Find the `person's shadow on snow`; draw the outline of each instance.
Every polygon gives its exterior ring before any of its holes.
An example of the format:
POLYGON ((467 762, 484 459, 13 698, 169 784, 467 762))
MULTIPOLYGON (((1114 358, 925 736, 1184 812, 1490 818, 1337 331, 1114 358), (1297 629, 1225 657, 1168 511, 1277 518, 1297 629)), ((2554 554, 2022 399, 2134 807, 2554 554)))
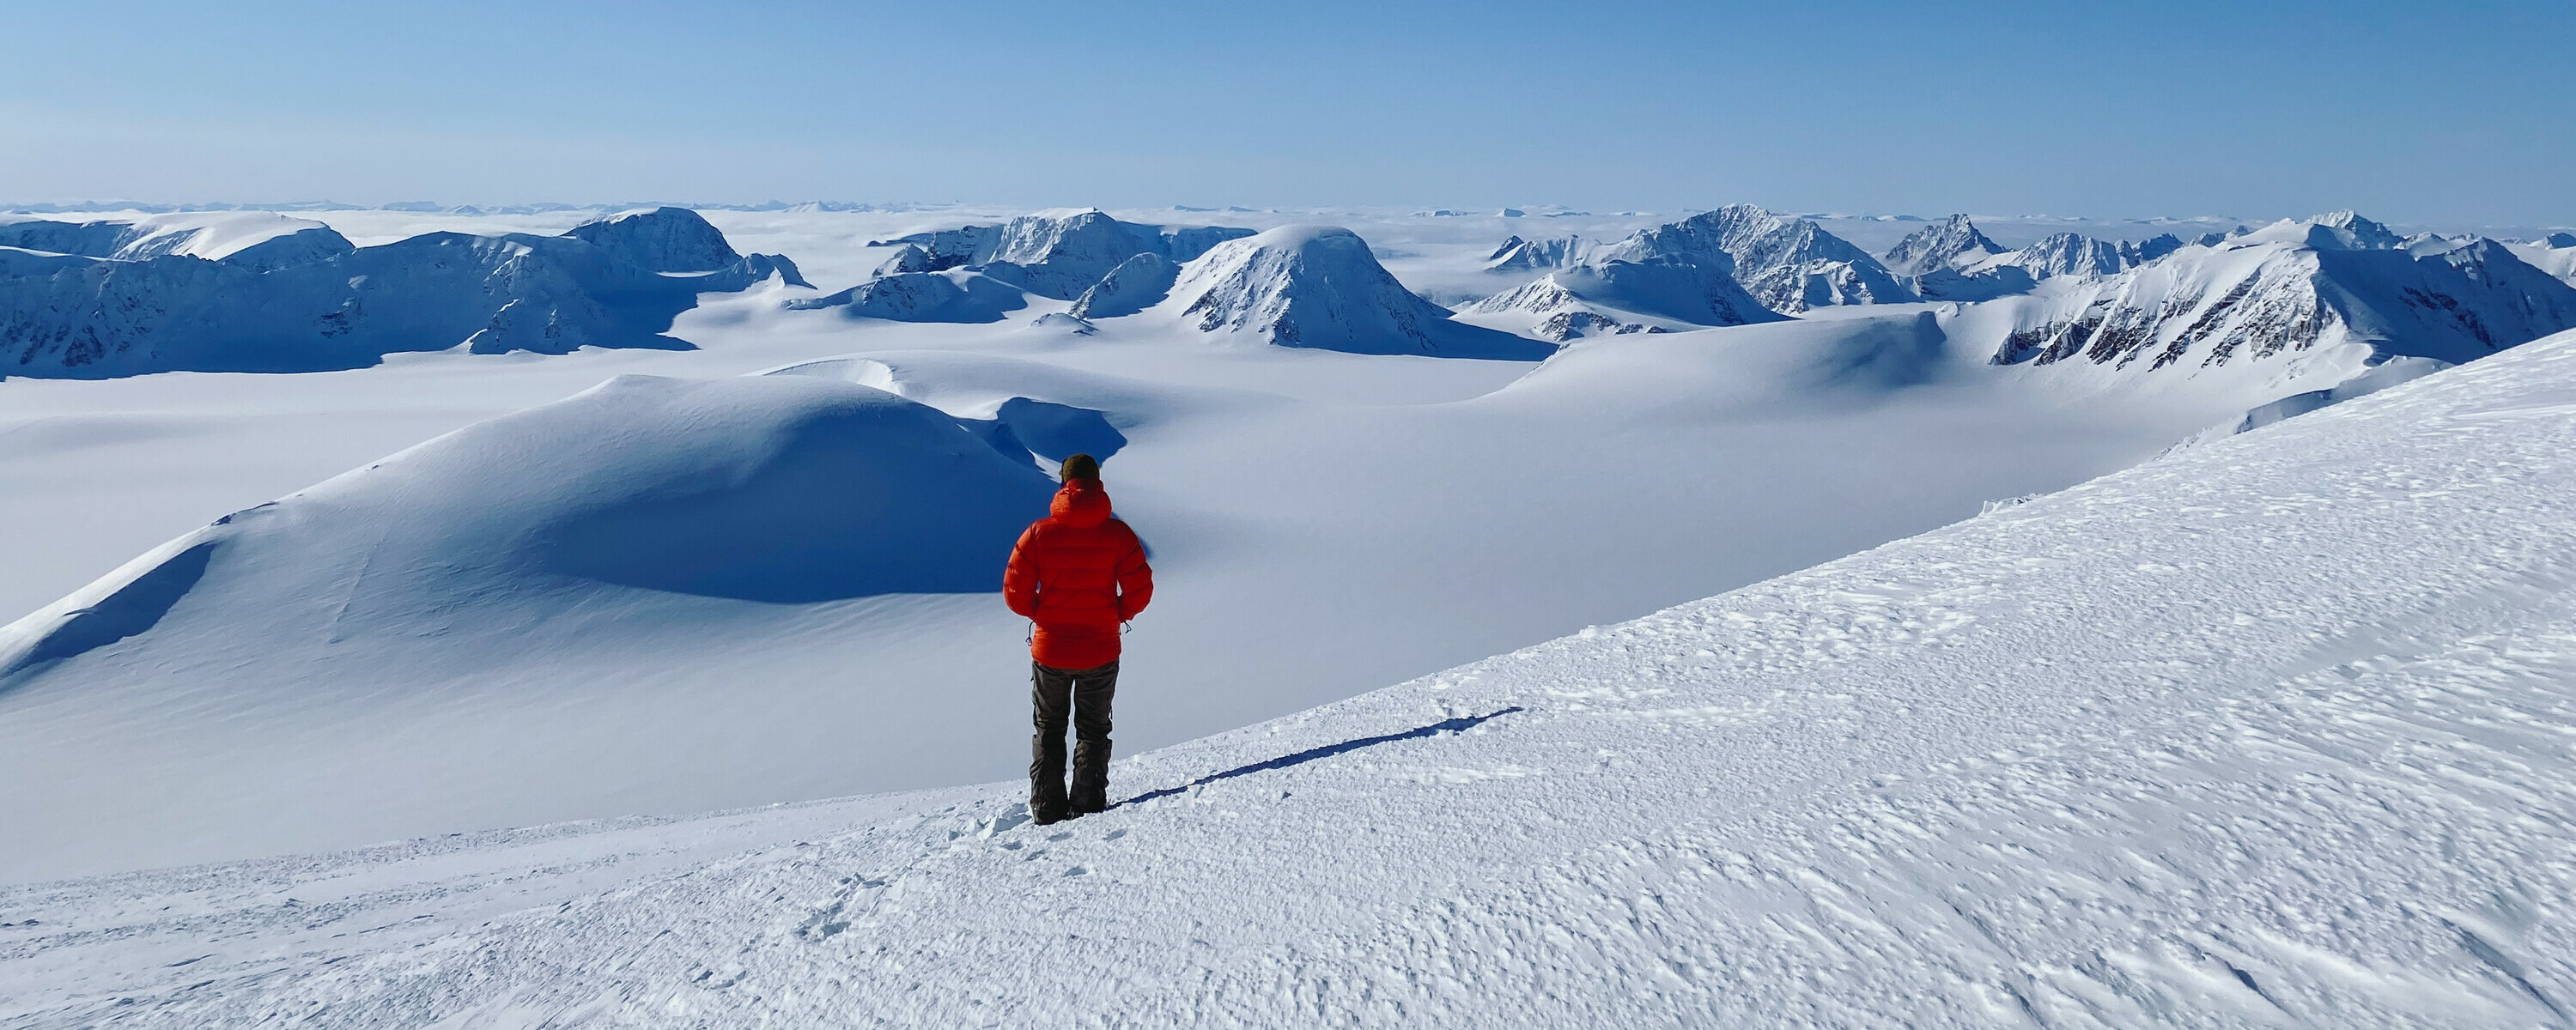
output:
POLYGON ((1445 732, 1461 732, 1503 715, 1524 711, 1523 706, 1510 706, 1485 715, 1456 717, 1403 732, 1355 739, 1318 747, 1288 755, 1215 773, 1183 785, 1141 794, 1117 803, 1112 809, 1182 794, 1194 788, 1226 779, 1266 771, 1278 770, 1372 746, 1404 740, 1430 737, 1445 732))

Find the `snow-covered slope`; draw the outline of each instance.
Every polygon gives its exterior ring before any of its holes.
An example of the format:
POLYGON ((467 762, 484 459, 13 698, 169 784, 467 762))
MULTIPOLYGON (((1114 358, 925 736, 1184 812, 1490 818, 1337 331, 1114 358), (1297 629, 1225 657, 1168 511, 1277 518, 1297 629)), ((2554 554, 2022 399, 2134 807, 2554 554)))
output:
MULTIPOLYGON (((1014 459, 945 413, 866 386, 801 376, 689 380, 626 375, 568 400, 465 428, 175 539, 59 602, 0 629, 0 698, 44 685, 53 701, 12 705, 11 736, 48 723, 55 733, 88 734, 104 714, 216 705, 230 724, 312 734, 297 765, 351 749, 377 801, 343 825, 411 826, 427 813, 537 802, 561 792, 567 769, 633 763, 639 730, 565 736, 549 708, 577 704, 603 675, 628 699, 677 717, 690 703, 651 681, 675 659, 644 657, 675 631, 699 635, 738 619, 775 631, 784 606, 863 605, 882 595, 992 592, 1016 533, 1044 510, 1053 485, 1020 450, 1014 459), (388 720, 405 725, 399 743, 353 729, 388 720), (409 796, 401 782, 442 785, 409 796), (457 790, 459 776, 489 787, 457 790)), ((157 792, 85 815, 58 796, 13 795, 14 820, 46 820, 49 831, 103 843, 119 825, 150 812, 164 842, 295 820, 268 792, 334 789, 236 766, 258 788, 157 792)), ((219 727, 149 719, 125 724, 135 763, 86 782, 161 774, 225 735, 219 727)), ((752 770, 721 750, 649 756, 650 767, 716 784, 752 770)), ((38 776, 36 748, 12 745, 0 760, 11 783, 38 776)), ((741 703, 772 694, 735 688, 741 703)))
POLYGON ((582 827, 0 890, 0 952, 22 975, 0 990, 0 1016, 20 1025, 730 1025, 1997 1026, 2559 1026, 2576 1000, 2576 756, 2576 335, 2567 335, 1799 573, 1117 764, 1114 810, 1047 829, 1024 824, 1011 788, 848 804, 849 829, 825 836, 810 808, 673 825, 582 827), (681 858, 726 839, 754 850, 702 865, 681 858), (620 862, 639 873, 603 892, 596 869, 620 862))
POLYGON ((1271 344, 1370 354, 1406 354, 1445 357, 1538 360, 1553 352, 1554 346, 1452 319, 1451 312, 1410 292, 1381 266, 1365 241, 1345 228, 1296 224, 1221 243, 1181 269, 1168 298, 1157 307, 1201 332, 1244 335, 1271 344))
POLYGON ((699 215, 665 207, 583 225, 564 236, 429 234, 357 250, 329 228, 302 228, 262 237, 256 231, 160 230, 108 246, 147 227, 114 223, 37 231, 38 223, 14 223, 24 243, 72 247, 72 256, 45 256, 23 248, 0 260, 0 374, 99 379, 164 371, 307 371, 364 367, 391 353, 466 346, 479 354, 521 350, 560 354, 584 346, 677 348, 690 345, 665 335, 675 315, 694 306, 700 291, 741 291, 766 278, 802 285, 793 263, 775 255, 738 256, 699 215))
POLYGON ((1158 254, 1140 253, 1121 262, 1075 298, 1070 312, 1073 316, 1086 319, 1124 316, 1142 311, 1164 300, 1178 279, 1180 266, 1158 254))
POLYGON ((2576 234, 2556 233, 2539 243, 2505 244, 2507 248, 2527 262, 2576 286, 2576 234))
MULTIPOLYGON (((945 349, 862 348, 843 377, 936 407, 1000 449, 1001 433, 1045 458, 1116 443, 1111 493, 1153 548, 1163 600, 1135 627, 1120 739, 1137 748, 1183 740, 1820 561, 1963 517, 1987 500, 2054 488, 2143 460, 2189 434, 2294 391, 2220 377, 2157 391, 2066 393, 2056 376, 1986 364, 1991 348, 1919 312, 1581 340, 1542 365, 1217 344, 1175 315, 1102 319, 1094 333, 841 319, 748 296, 715 300, 688 325, 729 343, 695 352, 595 352, 505 365, 446 355, 331 376, 225 381, 215 404, 270 390, 272 410, 339 403, 410 414, 395 429, 561 395, 619 371, 722 377, 763 353, 810 376, 854 337, 945 349)), ((992 779, 1023 763, 1025 683, 1024 625, 989 593, 878 594, 796 602, 689 593, 670 583, 486 577, 496 534, 602 501, 574 457, 689 472, 731 447, 753 463, 770 439, 642 405, 603 412, 579 454, 558 456, 554 436, 476 451, 484 467, 444 478, 437 504, 338 509, 280 504, 308 521, 215 592, 217 569, 141 631, 19 672, 0 695, 0 779, 76 786, 0 795, 0 824, 20 828, 0 855, 0 880, 244 856, 568 818, 675 812, 992 779), (486 490, 550 483, 565 496, 473 514, 486 490)), ((0 445, 13 510, 40 512, 42 495, 96 476, 118 433, 185 432, 190 463, 315 447, 296 436, 415 439, 351 417, 263 419, 256 433, 183 407, 173 430, 101 416, 11 429, 0 445)), ((228 501, 99 563, 91 577, 222 512, 291 491, 280 486, 228 501)), ((113 396, 167 407, 205 376, 119 382, 113 396)), ((121 589, 139 568, 103 581, 27 628, 35 634, 121 589)), ((608 535, 649 569, 673 541, 608 535)), ((171 474, 118 457, 137 480, 171 474)))

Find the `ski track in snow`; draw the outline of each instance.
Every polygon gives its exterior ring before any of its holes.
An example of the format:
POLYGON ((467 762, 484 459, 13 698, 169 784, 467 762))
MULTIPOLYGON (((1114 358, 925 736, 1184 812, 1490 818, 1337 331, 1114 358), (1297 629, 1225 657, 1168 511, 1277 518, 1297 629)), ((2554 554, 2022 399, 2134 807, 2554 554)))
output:
POLYGON ((1022 821, 1012 785, 841 802, 667 824, 551 828, 338 854, 0 889, 0 1026, 1281 1025, 2368 1026, 2555 1027, 2576 1021, 2576 537, 2576 338, 2560 337, 1795 574, 1116 765, 1117 810, 1042 829, 1022 821))

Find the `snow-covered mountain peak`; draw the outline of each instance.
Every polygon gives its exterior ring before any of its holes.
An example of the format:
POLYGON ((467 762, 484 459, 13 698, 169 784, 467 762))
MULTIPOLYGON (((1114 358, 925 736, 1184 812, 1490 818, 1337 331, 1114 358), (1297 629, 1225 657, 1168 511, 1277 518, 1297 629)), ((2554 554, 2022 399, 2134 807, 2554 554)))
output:
POLYGON ((1309 224, 1284 226, 1218 244, 1182 269, 1162 308, 1172 310, 1199 331, 1247 334, 1274 344, 1355 352, 1536 360, 1554 351, 1546 344, 1451 320, 1449 311, 1412 293, 1383 268, 1365 241, 1345 227, 1309 224))
POLYGON ((2028 270, 2037 278, 2064 276, 2096 276, 2114 274, 2131 265, 2117 245, 2072 232, 2061 232, 2046 237, 2030 245, 1996 259, 1992 263, 2013 264, 2028 270))
POLYGON ((1892 273, 1903 276, 1921 275, 1938 269, 1968 264, 2006 253, 2006 249, 1984 235, 1966 214, 1953 214, 1946 219, 1918 230, 1901 240, 1883 256, 1882 261, 1892 273))
POLYGON ((1484 266, 1488 272, 1527 272, 1562 267, 1578 260, 1583 241, 1579 236, 1568 236, 1531 240, 1513 234, 1488 254, 1484 266))
POLYGON ((1707 266, 1711 254, 1724 253, 1731 263, 1731 276, 1764 306, 1786 315, 1830 305, 1908 302, 1917 297, 1871 255, 1826 231, 1812 220, 1775 215, 1755 205, 1739 203, 1638 232, 1622 240, 1586 252, 1584 260, 1594 263, 1613 260, 1640 262, 1656 258, 1707 266))
POLYGON ((2348 250, 2382 250, 2403 248, 2405 239, 2387 227, 2349 210, 2341 210, 2303 219, 2286 219, 2235 237, 2239 241, 2249 243, 2289 243, 2319 249, 2348 250))
POLYGON ((163 256, 187 256, 262 271, 324 259, 355 249, 346 238, 322 223, 265 211, 155 213, 138 217, 78 222, 0 216, 0 246, 120 261, 141 261, 163 256))
POLYGON ((2028 299, 2003 302, 2016 324, 1993 358, 1997 364, 2048 364, 2077 358, 2122 368, 2143 360, 2150 371, 2170 366, 2203 369, 2341 349, 2348 372, 2399 355, 2459 364, 2576 325, 2576 288, 2521 260, 2508 246, 2485 240, 2422 256, 2400 249, 2349 244, 2395 239, 2365 220, 2345 218, 2341 226, 2322 220, 2279 223, 2216 247, 2189 247, 2115 275, 2048 281, 2028 299))
POLYGON ((677 207, 661 207, 621 213, 582 224, 564 234, 587 241, 640 268, 658 272, 702 272, 728 268, 742 259, 717 228, 694 210, 677 207))
POLYGON ((164 371, 311 371, 365 367, 389 353, 468 346, 477 353, 519 350, 561 354, 586 346, 686 349, 689 344, 662 334, 702 291, 740 291, 774 276, 788 285, 806 285, 791 261, 779 255, 737 255, 719 232, 693 211, 664 207, 585 224, 563 235, 431 233, 360 249, 327 227, 301 226, 261 213, 190 227, 151 223, 58 223, 25 221, 0 226, 0 245, 68 254, 64 259, 0 263, 0 374, 101 378, 164 371), (213 261, 187 252, 220 253, 213 261))
POLYGON ((899 255, 901 264, 889 263, 890 272, 942 271, 962 267, 976 270, 1037 295, 1058 300, 1074 300, 1125 261, 1140 254, 1152 254, 1178 264, 1196 258, 1220 241, 1252 235, 1252 229, 1220 226, 1169 226, 1123 222, 1095 208, 1060 208, 1019 216, 998 225, 974 225, 917 234, 877 243, 921 247, 922 257, 899 255))

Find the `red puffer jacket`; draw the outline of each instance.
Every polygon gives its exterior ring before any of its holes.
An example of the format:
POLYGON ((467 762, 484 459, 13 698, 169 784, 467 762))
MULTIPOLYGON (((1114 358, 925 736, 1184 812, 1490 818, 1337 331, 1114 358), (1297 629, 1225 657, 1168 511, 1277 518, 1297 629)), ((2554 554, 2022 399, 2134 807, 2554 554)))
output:
POLYGON ((1087 669, 1107 664, 1120 656, 1120 624, 1142 611, 1150 600, 1154 584, 1140 540, 1124 522, 1113 517, 1110 500, 1098 480, 1068 480, 1052 500, 1051 515, 1032 524, 1019 539, 1006 569, 1003 592, 1010 610, 1036 622, 1031 651, 1037 663, 1059 669, 1087 669))

